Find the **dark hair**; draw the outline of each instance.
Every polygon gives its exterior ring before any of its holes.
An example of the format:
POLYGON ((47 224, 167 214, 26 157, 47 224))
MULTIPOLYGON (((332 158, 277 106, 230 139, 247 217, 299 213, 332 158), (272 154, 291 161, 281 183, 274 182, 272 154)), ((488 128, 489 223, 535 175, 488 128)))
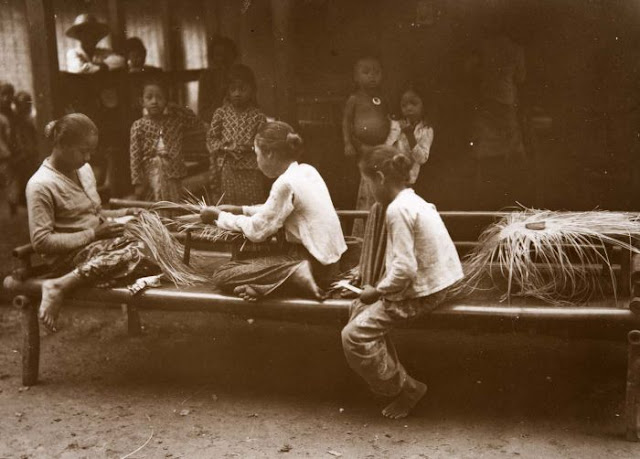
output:
POLYGON ((0 81, 0 93, 3 93, 7 91, 11 91, 11 92, 15 93, 15 87, 10 83, 6 81, 0 81))
POLYGON ((408 92, 413 92, 419 97, 423 105, 423 109, 422 120, 425 124, 432 125, 434 116, 434 110, 432 101, 433 97, 430 91, 428 91, 421 83, 414 81, 409 81, 402 86, 398 100, 398 113, 401 114, 401 109, 400 102, 403 95, 408 92))
POLYGON ((381 145, 373 148, 370 152, 363 154, 359 162, 359 166, 363 174, 370 177, 374 177, 378 172, 382 172, 387 179, 395 183, 408 184, 410 177, 410 171, 413 165, 410 159, 398 151, 395 147, 385 145, 381 145))
POLYGON ((294 130, 289 124, 281 121, 273 121, 264 123, 260 126, 256 135, 256 142, 260 148, 268 152, 274 153, 281 159, 298 159, 303 142, 301 137, 294 130))
POLYGON ((89 133, 98 134, 98 128, 89 117, 81 113, 71 113, 47 124, 44 131, 45 137, 51 140, 54 146, 60 146, 64 147, 75 144, 89 133))
POLYGON ((360 63, 364 61, 374 61, 376 62, 382 67, 381 59, 379 57, 372 53, 367 53, 369 54, 363 54, 356 58, 354 62, 353 67, 354 72, 360 63))
POLYGON ((226 37, 218 35, 215 35, 210 38, 208 45, 208 56, 211 56, 216 46, 222 46, 227 54, 226 59, 229 65, 236 60, 238 56, 238 50, 234 42, 230 39, 226 37))
POLYGON ((251 101, 254 105, 257 105, 257 101, 256 97, 257 87, 255 77, 253 71, 248 66, 241 64, 235 64, 230 67, 227 77, 227 86, 225 91, 228 95, 229 88, 234 81, 238 80, 245 84, 249 86, 252 92, 251 101))
POLYGON ((144 44, 142 40, 138 37, 130 37, 125 42, 125 51, 128 53, 133 51, 137 51, 142 52, 146 57, 147 49, 144 44))
MULTIPOLYGON (((152 78, 148 78, 143 81, 141 88, 141 95, 143 95, 145 90, 148 86, 155 86, 159 87, 167 98, 169 97, 169 87, 167 82, 164 78, 154 77, 152 78)), ((161 73, 160 71, 156 73, 161 73)))
POLYGON ((14 97, 15 101, 18 102, 21 100, 28 100, 29 102, 33 102, 31 94, 27 91, 21 90, 16 93, 14 97))

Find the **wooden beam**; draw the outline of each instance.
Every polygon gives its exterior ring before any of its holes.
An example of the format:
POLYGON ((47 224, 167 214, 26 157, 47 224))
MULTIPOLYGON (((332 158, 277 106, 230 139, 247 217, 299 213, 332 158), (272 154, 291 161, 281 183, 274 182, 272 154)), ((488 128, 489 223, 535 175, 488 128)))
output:
POLYGON ((34 92, 34 103, 36 110, 36 126, 41 138, 39 143, 41 157, 45 156, 46 143, 43 135, 46 124, 57 117, 62 112, 59 102, 59 85, 58 81, 59 69, 55 23, 55 18, 52 0, 25 0, 26 19, 27 18, 34 92))
POLYGON ((219 16, 220 18, 219 9, 219 4, 217 0, 202 0, 204 20, 206 33, 208 40, 215 35, 219 33, 220 29, 219 16))
POLYGON ((274 41, 274 54, 276 94, 276 106, 278 118, 296 126, 297 122, 297 116, 294 73, 293 19, 294 0, 271 0, 272 22, 274 41))
POLYGON ((158 3, 162 25, 162 29, 164 53, 164 70, 171 71, 176 69, 175 61, 176 49, 176 43, 174 29, 174 21, 172 18, 172 9, 171 0, 160 0, 158 3))
POLYGON ((108 22, 110 27, 112 42, 112 47, 115 51, 124 55, 124 46, 126 38, 125 15, 121 0, 107 0, 108 22))

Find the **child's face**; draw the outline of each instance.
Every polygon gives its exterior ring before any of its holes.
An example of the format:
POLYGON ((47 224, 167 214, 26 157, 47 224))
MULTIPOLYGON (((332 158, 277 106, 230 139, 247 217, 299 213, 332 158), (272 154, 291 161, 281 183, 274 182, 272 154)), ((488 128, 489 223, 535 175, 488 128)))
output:
POLYGON ((133 50, 128 52, 127 59, 127 63, 130 70, 142 69, 146 60, 146 56, 144 52, 140 50, 133 50))
POLYGON ((32 101, 30 97, 15 98, 15 106, 17 115, 24 117, 30 116, 32 111, 32 101))
POLYGON ((374 89, 380 86, 382 78, 382 72, 380 64, 376 59, 362 59, 356 65, 354 71, 354 79, 358 87, 366 89, 374 89))
POLYGON ((10 107, 14 99, 14 88, 8 85, 0 89, 0 106, 4 108, 10 107))
POLYGON ((404 93, 401 98, 400 104, 403 117, 412 123, 415 123, 421 120, 423 116, 423 103, 420 97, 413 91, 409 90, 404 93))
POLYGON ((146 109, 149 115, 155 116, 162 115, 167 105, 167 99, 163 89, 157 85, 146 85, 143 91, 142 105, 144 109, 146 109))
POLYGON ((64 152, 64 158, 71 169, 77 169, 89 162, 98 145, 98 134, 91 132, 85 136, 76 143, 67 147, 64 152))
POLYGON ((249 85, 244 82, 240 80, 235 80, 230 83, 228 91, 228 96, 229 100, 234 107, 238 108, 242 108, 246 107, 249 103, 251 99, 252 95, 252 89, 249 85))

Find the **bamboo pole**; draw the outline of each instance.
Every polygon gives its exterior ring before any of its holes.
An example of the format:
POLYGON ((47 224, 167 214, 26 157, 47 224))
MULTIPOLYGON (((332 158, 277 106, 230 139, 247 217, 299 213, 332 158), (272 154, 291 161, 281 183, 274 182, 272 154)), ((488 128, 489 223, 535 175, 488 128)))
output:
POLYGON ((640 440, 639 434, 640 432, 640 330, 631 330, 628 335, 628 361, 625 418, 626 418, 626 438, 630 441, 636 441, 640 440))
POLYGON ((13 298, 13 305, 21 309, 22 321, 22 384, 25 386, 31 386, 37 384, 39 371, 40 341, 39 332, 38 309, 38 304, 31 301, 30 298, 24 295, 19 295, 13 298))

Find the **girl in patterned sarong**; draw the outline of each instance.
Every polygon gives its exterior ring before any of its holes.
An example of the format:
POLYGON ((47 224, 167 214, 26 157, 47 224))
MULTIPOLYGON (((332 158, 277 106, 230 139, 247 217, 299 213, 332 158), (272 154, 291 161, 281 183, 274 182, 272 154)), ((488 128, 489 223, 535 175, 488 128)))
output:
POLYGON ((113 280, 136 276, 154 274, 159 271, 142 242, 123 236, 124 225, 115 221, 116 218, 135 215, 139 209, 102 210, 94 175, 88 162, 98 143, 98 132, 94 123, 83 114, 69 114, 47 125, 46 133, 53 143, 52 153, 42 164, 27 184, 27 203, 31 241, 36 251, 51 267, 52 274, 57 277, 43 282, 39 318, 48 329, 55 331, 57 318, 65 295, 79 286, 89 284, 102 284, 113 280))
POLYGON ((317 299, 322 299, 324 295, 321 289, 327 287, 337 271, 339 260, 346 247, 340 223, 324 180, 313 166, 298 163, 297 159, 302 140, 287 123, 279 122, 268 122, 259 129, 254 144, 257 165, 268 178, 275 179, 268 198, 264 204, 255 206, 224 206, 203 208, 200 218, 206 223, 215 223, 223 229, 241 232, 252 242, 261 242, 271 239, 280 229, 284 229, 286 241, 279 253, 243 261, 232 261, 222 266, 214 273, 213 282, 223 290, 231 291, 250 302, 278 291, 284 293, 297 293, 317 299))
POLYGON ((225 202, 235 205, 255 205, 263 202, 266 198, 265 178, 259 169, 253 149, 254 138, 260 125, 266 121, 266 116, 258 109, 256 101, 256 82, 252 71, 247 66, 236 64, 229 70, 227 94, 224 104, 214 112, 207 136, 207 144, 211 157, 211 171, 214 178, 214 194, 223 193, 225 202))
POLYGON ((159 80, 150 80, 143 85, 142 103, 144 116, 133 123, 131 130, 130 148, 131 180, 135 188, 136 199, 178 202, 181 196, 181 179, 185 177, 187 172, 183 154, 183 141, 185 130, 200 124, 199 119, 189 110, 168 104, 166 88, 159 80))

